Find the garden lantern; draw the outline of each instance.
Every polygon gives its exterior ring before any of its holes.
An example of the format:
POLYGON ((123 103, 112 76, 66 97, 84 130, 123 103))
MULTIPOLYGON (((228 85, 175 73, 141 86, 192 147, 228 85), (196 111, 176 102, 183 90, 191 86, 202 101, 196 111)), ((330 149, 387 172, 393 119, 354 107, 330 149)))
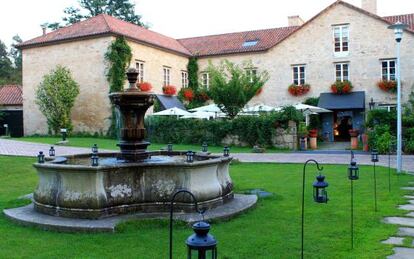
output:
POLYGON ((186 154, 186 162, 190 163, 194 162, 194 152, 190 151, 189 150, 186 154))
POLYGON ((97 154, 95 153, 93 153, 91 157, 92 166, 98 166, 99 164, 99 158, 97 154))
POLYGON ((60 132, 62 136, 62 141, 66 141, 67 135, 67 129, 66 128, 62 128, 61 127, 60 132))
POLYGON ((324 175, 319 174, 316 178, 317 182, 316 180, 313 184, 313 190, 314 201, 318 203, 327 203, 328 201, 328 196, 326 191, 325 188, 328 187, 328 183, 324 181, 325 177, 324 175))
POLYGON ((375 106, 375 103, 372 97, 371 100, 369 103, 369 110, 373 110, 375 106))
POLYGON ((348 179, 351 180, 358 180, 359 178, 359 169, 355 160, 352 157, 351 162, 348 168, 348 179))
POLYGON ((167 150, 169 153, 173 151, 173 146, 170 142, 167 146, 167 150))
POLYGON ((354 232, 354 204, 353 185, 353 181, 359 179, 359 169, 355 160, 353 151, 351 151, 351 162, 349 167, 348 168, 348 179, 351 180, 350 190, 351 194, 351 241, 351 247, 353 250, 354 232))
POLYGON ((45 154, 44 156, 43 151, 39 151, 39 154, 37 156, 38 159, 38 163, 44 163, 45 161, 45 154))
POLYGON ((223 150, 223 154, 226 158, 227 157, 230 155, 230 148, 227 146, 225 146, 223 150))
POLYGON ((189 237, 186 242, 188 250, 188 254, 187 259, 193 259, 191 258, 202 259, 217 259, 217 242, 213 236, 209 234, 210 226, 207 222, 201 221, 196 223, 192 227, 195 233, 189 237))
POLYGON ((378 151, 375 149, 373 149, 371 153, 371 161, 374 162, 374 163, 379 161, 378 156, 378 151))
POLYGON ((98 153, 98 148, 97 144, 94 144, 92 147, 92 153, 96 153, 94 154, 98 153))
POLYGON ((202 147, 202 152, 206 152, 204 153, 208 152, 208 144, 205 142, 203 142, 202 147))
POLYGON ((49 150, 49 155, 50 157, 54 157, 55 155, 55 150, 53 146, 51 146, 51 148, 49 150))

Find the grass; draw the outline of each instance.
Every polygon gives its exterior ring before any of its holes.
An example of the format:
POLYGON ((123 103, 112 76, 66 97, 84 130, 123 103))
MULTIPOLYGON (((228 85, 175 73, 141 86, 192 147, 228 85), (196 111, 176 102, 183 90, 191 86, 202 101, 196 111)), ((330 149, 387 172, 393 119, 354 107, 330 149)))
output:
MULTIPOLYGON (((328 190, 330 201, 326 204, 317 204, 313 202, 311 185, 315 178, 315 165, 309 165, 306 181, 305 230, 305 258, 382 258, 392 253, 392 246, 381 244, 380 241, 386 239, 397 232, 397 226, 381 223, 382 217, 390 215, 401 215, 405 212, 396 209, 396 205, 405 203, 402 197, 404 193, 400 188, 412 179, 410 175, 392 176, 392 192, 388 193, 388 169, 379 167, 377 171, 378 183, 378 212, 374 212, 372 167, 360 166, 360 179, 354 183, 355 199, 355 250, 350 250, 349 209, 350 200, 349 193, 350 184, 346 176, 346 166, 325 165, 324 173, 329 184, 328 190)), ((300 258, 300 210, 302 165, 294 164, 253 164, 235 163, 230 168, 236 192, 242 193, 250 189, 261 188, 274 193, 273 197, 260 199, 255 208, 229 221, 213 221, 211 233, 217 238, 219 258, 300 258)), ((0 215, 0 231, 1 235, 0 246, 2 258, 149 258, 168 258, 168 226, 166 221, 147 220, 126 222, 118 226, 118 231, 112 234, 60 233, 16 225, 0 215)), ((18 206, 26 204, 28 200, 18 200, 19 196, 32 192, 36 185, 38 179, 32 166, 33 158, 12 157, 0 156, 0 209, 18 206)), ((186 253, 184 241, 193 232, 187 225, 177 223, 174 227, 174 258, 184 258, 186 253)))
MULTIPOLYGON (((83 137, 69 137, 69 146, 80 147, 90 147, 95 143, 102 149, 107 149, 118 150, 117 144, 118 140, 105 138, 83 137)), ((53 145, 62 139, 59 137, 48 137, 28 136, 30 137, 13 138, 16 140, 32 142, 40 143, 44 143, 53 145)), ((174 144, 174 149, 179 150, 190 150, 194 151, 201 150, 201 145, 196 145, 174 144)), ((231 147, 231 153, 252 153, 252 147, 235 147, 231 147)), ((166 148, 167 143, 151 143, 148 150, 159 150, 162 148, 166 148)), ((223 152, 223 146, 209 146, 208 148, 209 152, 218 153, 223 152)), ((290 152, 290 150, 286 149, 268 148, 265 152, 269 153, 290 152)))

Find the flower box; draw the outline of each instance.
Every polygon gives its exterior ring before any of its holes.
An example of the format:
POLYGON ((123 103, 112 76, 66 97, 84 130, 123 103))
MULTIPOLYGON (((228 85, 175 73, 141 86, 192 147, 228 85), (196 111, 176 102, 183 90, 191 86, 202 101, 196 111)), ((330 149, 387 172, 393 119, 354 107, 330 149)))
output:
POLYGON ((311 85, 307 84, 300 85, 293 84, 288 87, 288 91, 291 95, 296 96, 300 96, 305 94, 309 92, 310 88, 310 86, 311 85))
POLYGON ((378 82, 377 81, 377 86, 382 90, 386 92, 388 92, 395 93, 397 90, 397 82, 393 80, 382 80, 378 82))
POLYGON ((185 88, 183 91, 183 95, 184 99, 190 102, 192 101, 194 97, 194 93, 192 89, 190 88, 185 88))
POLYGON ((151 91, 152 87, 152 85, 148 82, 141 82, 143 83, 139 83, 138 86, 138 87, 141 91, 146 92, 151 91))
POLYGON ((337 94, 347 94, 351 92, 353 87, 351 82, 349 81, 336 81, 335 83, 331 85, 331 89, 332 93, 337 94))
POLYGON ((169 95, 175 95, 177 91, 176 87, 172 85, 167 85, 163 87, 162 90, 164 94, 169 95))

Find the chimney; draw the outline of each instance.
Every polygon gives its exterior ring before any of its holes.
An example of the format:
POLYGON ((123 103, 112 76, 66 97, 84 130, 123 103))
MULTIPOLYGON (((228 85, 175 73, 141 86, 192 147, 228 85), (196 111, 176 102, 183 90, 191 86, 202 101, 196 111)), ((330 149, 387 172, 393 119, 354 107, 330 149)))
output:
POLYGON ((40 25, 42 29, 42 35, 46 35, 47 31, 46 32, 47 28, 47 24, 42 24, 40 25))
POLYGON ((377 14, 377 0, 361 0, 361 8, 364 9, 364 10, 374 14, 377 14))
POLYGON ((300 17, 299 15, 294 15, 296 16, 288 16, 288 26, 300 26, 304 24, 304 22, 300 17))

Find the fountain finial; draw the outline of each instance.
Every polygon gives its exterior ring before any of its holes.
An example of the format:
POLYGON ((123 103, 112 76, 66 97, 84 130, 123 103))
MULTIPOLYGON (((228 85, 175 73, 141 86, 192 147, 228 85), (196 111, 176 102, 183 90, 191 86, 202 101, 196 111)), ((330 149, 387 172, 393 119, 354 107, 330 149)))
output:
POLYGON ((139 73, 137 69, 132 67, 128 69, 126 73, 128 81, 129 81, 129 89, 128 87, 127 91, 139 91, 139 89, 136 85, 136 84, 138 77, 139 73))

